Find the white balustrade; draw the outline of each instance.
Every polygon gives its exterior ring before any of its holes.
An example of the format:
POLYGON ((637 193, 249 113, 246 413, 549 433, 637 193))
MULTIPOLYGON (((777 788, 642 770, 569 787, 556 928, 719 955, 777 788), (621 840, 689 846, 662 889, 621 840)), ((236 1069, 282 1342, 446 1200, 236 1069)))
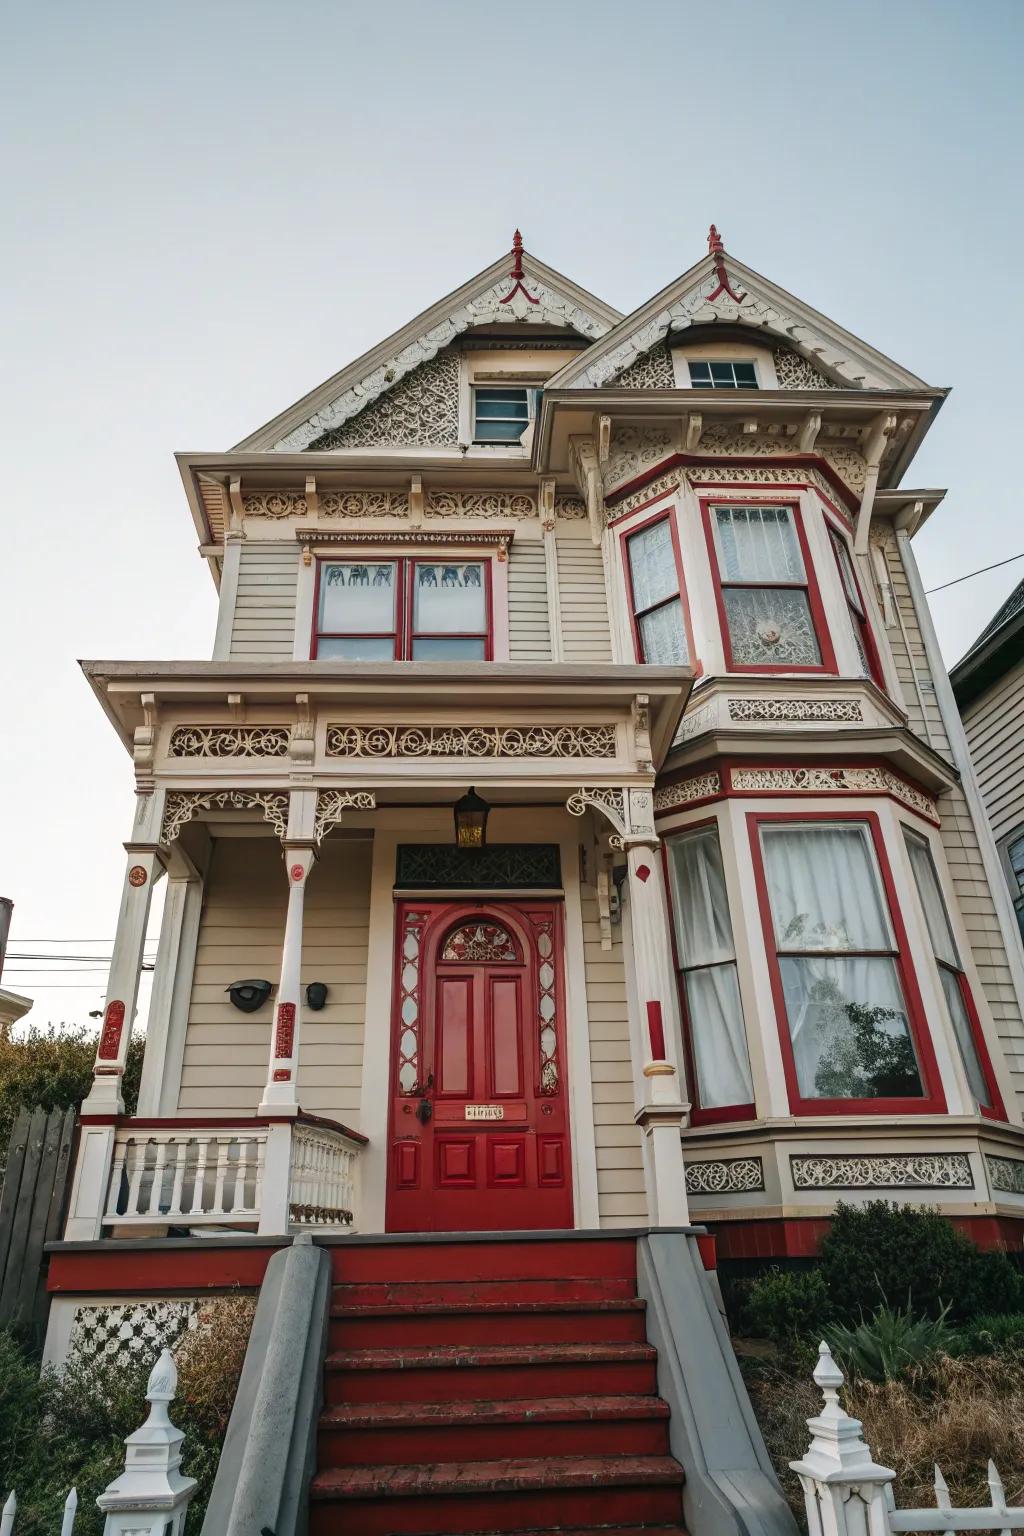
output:
POLYGON ((259 1217, 267 1135, 265 1127, 212 1129, 189 1128, 186 1122, 180 1129, 122 1128, 116 1133, 103 1225, 187 1225, 258 1222, 259 1217))
POLYGON ((293 1124, 291 1143, 289 1219, 292 1224, 304 1227, 354 1228, 357 1214, 358 1158, 363 1143, 342 1130, 300 1122, 293 1124))

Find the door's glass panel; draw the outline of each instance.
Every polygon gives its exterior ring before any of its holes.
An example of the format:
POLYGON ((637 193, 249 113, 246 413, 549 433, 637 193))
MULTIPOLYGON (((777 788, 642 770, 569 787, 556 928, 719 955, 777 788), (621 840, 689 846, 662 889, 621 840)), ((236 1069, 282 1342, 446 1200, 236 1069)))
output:
POLYGON ((453 930, 445 940, 441 953, 442 961, 467 961, 477 963, 517 962, 520 958, 515 942, 505 928, 494 922, 478 922, 463 925, 453 930))
POLYGON ((327 564, 321 569, 320 586, 320 630, 348 632, 389 632, 395 630, 396 594, 396 566, 392 563, 351 563, 327 564))

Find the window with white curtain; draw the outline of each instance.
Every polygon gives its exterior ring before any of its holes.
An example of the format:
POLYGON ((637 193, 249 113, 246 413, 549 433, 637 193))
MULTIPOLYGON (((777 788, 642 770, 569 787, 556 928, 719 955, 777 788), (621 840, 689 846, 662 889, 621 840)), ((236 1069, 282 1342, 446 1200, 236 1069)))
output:
POLYGON ((868 823, 853 820, 840 822, 760 823, 760 841, 790 1044, 800 1097, 805 1100, 922 1099, 924 1091, 905 1000, 899 958, 868 823))
POLYGON ((926 839, 904 826, 905 840, 950 1018, 971 1091, 979 1107, 992 1108, 993 1095, 986 1078, 967 1005, 968 985, 959 957, 932 854, 926 839))
POLYGON ((752 1104, 754 1098, 738 982, 733 938, 718 831, 714 826, 701 826, 670 840, 667 845, 680 982, 696 1077, 697 1101, 703 1110, 752 1104))
POLYGON ((681 582, 670 518, 665 516, 630 535, 626 540, 629 586, 640 659, 647 663, 665 665, 686 665, 690 658, 681 592, 681 582))
POLYGON ((726 632, 724 637, 729 668, 822 668, 822 652, 811 608, 809 578, 797 529, 794 507, 767 505, 715 506, 711 512, 711 523, 726 632))

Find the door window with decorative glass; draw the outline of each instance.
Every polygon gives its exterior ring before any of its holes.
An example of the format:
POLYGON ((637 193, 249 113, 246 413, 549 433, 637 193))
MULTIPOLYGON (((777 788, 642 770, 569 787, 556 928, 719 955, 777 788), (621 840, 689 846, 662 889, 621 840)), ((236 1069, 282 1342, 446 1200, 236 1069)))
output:
POLYGON ((727 665, 731 670, 826 670, 822 641, 813 611, 818 596, 796 509, 790 505, 714 505, 707 510, 713 567, 718 585, 727 665))
POLYGON ((908 975, 882 885, 877 854, 869 823, 858 820, 799 823, 761 819, 758 827, 771 942, 784 1012, 785 1036, 798 1099, 811 1110, 829 1100, 833 1104, 887 1100, 925 1107, 926 1090, 907 1001, 908 975))
POLYGON ((961 963, 930 847, 926 839, 904 826, 904 836, 950 1019, 971 1092, 979 1108, 994 1112, 998 1099, 990 1067, 982 1042, 969 984, 961 963))
POLYGON ((625 541, 628 581, 637 651, 640 660, 647 663, 665 665, 686 665, 691 661, 679 558, 670 516, 665 516, 627 536, 625 541))
POLYGON ((321 659, 370 660, 485 660, 491 657, 490 562, 402 558, 389 561, 320 561, 318 567, 314 656, 321 659))
POLYGON ((752 1107, 754 1098, 737 973, 734 941, 717 826, 701 826, 669 840, 666 846, 672 899, 676 954, 685 1022, 696 1082, 697 1116, 726 1108, 752 1107))

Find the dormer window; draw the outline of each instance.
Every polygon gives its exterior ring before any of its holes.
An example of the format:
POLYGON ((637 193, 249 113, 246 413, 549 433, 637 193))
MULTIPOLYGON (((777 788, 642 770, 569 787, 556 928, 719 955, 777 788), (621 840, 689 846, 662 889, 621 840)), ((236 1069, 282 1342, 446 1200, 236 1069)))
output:
POLYGON ((473 391, 473 438, 475 443, 482 444, 518 443, 529 423, 535 416, 540 390, 528 387, 475 387, 473 391))
POLYGON ((733 390, 758 388, 755 362, 751 361, 708 360, 700 361, 690 359, 688 363, 691 387, 696 388, 729 389, 733 390))

